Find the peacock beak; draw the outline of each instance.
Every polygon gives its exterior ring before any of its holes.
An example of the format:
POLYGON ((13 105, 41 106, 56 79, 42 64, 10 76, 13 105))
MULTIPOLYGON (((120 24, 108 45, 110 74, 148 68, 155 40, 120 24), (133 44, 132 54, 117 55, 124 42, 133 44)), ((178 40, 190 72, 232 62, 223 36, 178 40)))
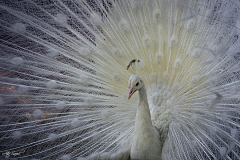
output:
POLYGON ((128 99, 129 100, 134 93, 132 90, 132 88, 129 88, 129 92, 128 99))

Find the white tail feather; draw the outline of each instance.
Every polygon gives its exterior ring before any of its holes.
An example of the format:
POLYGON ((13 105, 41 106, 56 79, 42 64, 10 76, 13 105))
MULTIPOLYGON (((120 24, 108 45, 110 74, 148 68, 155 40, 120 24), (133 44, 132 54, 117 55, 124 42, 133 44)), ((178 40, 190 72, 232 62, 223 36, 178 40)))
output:
POLYGON ((240 71, 239 38, 240 24, 239 20, 240 4, 237 0, 174 0, 103 0, 99 1, 77 0, 66 1, 62 0, 39 1, 35 0, 7 1, 0 2, 0 105, 1 109, 0 118, 0 159, 4 158, 10 153, 7 158, 40 159, 128 159, 132 142, 137 108, 138 95, 133 95, 131 99, 127 101, 128 87, 127 81, 132 72, 125 69, 132 59, 140 59, 136 69, 138 74, 145 80, 152 123, 161 134, 162 154, 162 159, 240 159, 239 122, 240 113, 239 108, 240 71), (19 153, 16 157, 11 153, 19 153))

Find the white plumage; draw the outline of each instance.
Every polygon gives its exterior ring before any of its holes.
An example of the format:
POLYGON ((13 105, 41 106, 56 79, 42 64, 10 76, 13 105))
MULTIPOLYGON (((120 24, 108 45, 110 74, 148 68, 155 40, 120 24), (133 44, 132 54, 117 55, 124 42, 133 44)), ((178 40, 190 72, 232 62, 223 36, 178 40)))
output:
POLYGON ((152 125, 151 117, 148 102, 146 90, 143 78, 137 75, 132 75, 129 80, 128 85, 129 83, 129 99, 134 93, 134 92, 138 91, 139 95, 139 101, 136 115, 134 131, 132 140, 131 144, 130 157, 132 159, 142 159, 149 160, 156 159, 154 160, 161 159, 161 147, 162 145, 160 140, 160 136, 158 132, 152 125))
POLYGON ((132 159, 161 159, 166 160, 201 159, 240 159, 240 152, 239 129, 240 125, 239 98, 240 71, 239 64, 239 31, 240 27, 239 16, 240 4, 238 0, 118 0, 51 0, 47 1, 35 0, 21 0, 17 1, 0 1, 0 110, 0 159, 6 159, 6 153, 10 153, 8 158, 31 159, 60 159, 64 160, 75 159, 109 159, 113 160, 132 159), (130 76, 129 87, 136 85, 136 81, 142 81, 139 89, 139 97, 135 94, 128 100, 128 80, 130 76), (126 69, 129 62, 134 59, 139 59, 139 63, 129 70, 126 69), (132 76, 132 69, 136 71, 132 76), (14 157, 13 153, 20 153, 14 157))

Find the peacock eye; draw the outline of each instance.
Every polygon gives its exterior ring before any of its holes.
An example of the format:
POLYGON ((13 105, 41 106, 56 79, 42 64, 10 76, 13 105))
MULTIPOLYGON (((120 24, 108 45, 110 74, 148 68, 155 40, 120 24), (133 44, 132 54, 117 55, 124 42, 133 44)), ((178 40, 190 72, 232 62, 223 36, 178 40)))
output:
POLYGON ((137 87, 139 84, 139 82, 137 82, 136 85, 137 87))

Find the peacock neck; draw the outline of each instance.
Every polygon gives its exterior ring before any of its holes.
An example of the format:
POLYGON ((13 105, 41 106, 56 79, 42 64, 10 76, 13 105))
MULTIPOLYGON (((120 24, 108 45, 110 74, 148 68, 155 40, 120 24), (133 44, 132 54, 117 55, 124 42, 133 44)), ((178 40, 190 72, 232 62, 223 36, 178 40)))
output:
POLYGON ((149 106, 148 103, 147 95, 145 85, 144 85, 138 90, 139 94, 139 102, 136 116, 135 125, 132 144, 131 149, 131 155, 130 153, 131 160, 142 160, 140 159, 149 160, 157 160, 161 159, 161 144, 159 140, 159 135, 156 131, 152 125, 149 106))
POLYGON ((139 90, 138 92, 139 96, 139 102, 137 111, 136 120, 137 122, 141 122, 139 123, 135 124, 137 125, 141 125, 141 128, 145 126, 148 127, 152 126, 151 118, 150 113, 148 101, 145 85, 144 83, 143 85, 139 90))

